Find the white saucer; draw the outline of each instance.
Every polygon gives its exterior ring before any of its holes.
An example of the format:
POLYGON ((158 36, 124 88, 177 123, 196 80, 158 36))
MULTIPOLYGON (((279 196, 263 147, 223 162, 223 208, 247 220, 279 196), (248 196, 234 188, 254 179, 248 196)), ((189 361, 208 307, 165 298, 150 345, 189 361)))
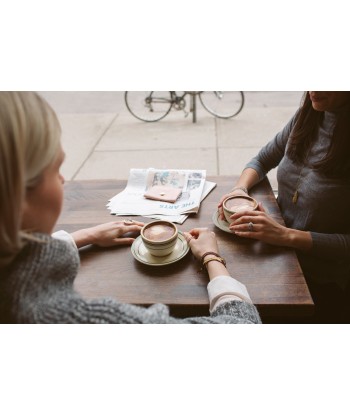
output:
POLYGON ((172 253, 166 256, 162 257, 157 257, 150 254, 144 245, 141 236, 137 237, 133 243, 131 247, 131 251, 135 259, 140 262, 148 265, 155 266, 162 266, 170 264, 176 262, 185 256, 189 250, 189 246, 186 241, 184 236, 179 232, 177 242, 174 249, 172 253))
POLYGON ((219 215, 219 211, 217 210, 218 211, 214 212, 212 219, 215 226, 224 231, 233 235, 234 235, 232 231, 229 228, 229 223, 225 220, 220 219, 219 215))

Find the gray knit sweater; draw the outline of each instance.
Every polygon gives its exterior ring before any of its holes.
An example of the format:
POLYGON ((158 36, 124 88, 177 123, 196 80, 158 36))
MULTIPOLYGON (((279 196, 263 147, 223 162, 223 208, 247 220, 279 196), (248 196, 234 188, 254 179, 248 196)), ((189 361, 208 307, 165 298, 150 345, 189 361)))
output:
POLYGON ((37 242, 32 241, 27 244, 12 264, 4 270, 0 270, 0 316, 1 322, 16 323, 260 323, 260 317, 254 305, 239 301, 232 301, 225 303, 217 308, 210 317, 202 317, 182 319, 176 319, 169 316, 169 311, 167 306, 159 304, 146 308, 120 303, 114 299, 109 298, 89 301, 82 298, 73 288, 73 283, 78 271, 80 261, 78 251, 64 241, 54 239, 46 235, 36 234, 37 242))
POLYGON ((278 204, 287 227, 311 232, 313 245, 312 250, 306 253, 299 252, 298 257, 305 276, 319 283, 325 283, 334 282, 344 289, 350 277, 350 217, 349 213, 350 199, 350 185, 349 180, 327 178, 312 168, 313 162, 318 161, 325 155, 329 147, 337 113, 325 112, 323 121, 318 130, 318 136, 311 149, 305 166, 292 162, 286 154, 289 136, 295 122, 295 115, 280 133, 261 150, 246 166, 255 169, 261 179, 273 168, 278 166, 277 174, 278 188, 278 204), (292 201, 300 174, 299 198, 295 205, 292 201))

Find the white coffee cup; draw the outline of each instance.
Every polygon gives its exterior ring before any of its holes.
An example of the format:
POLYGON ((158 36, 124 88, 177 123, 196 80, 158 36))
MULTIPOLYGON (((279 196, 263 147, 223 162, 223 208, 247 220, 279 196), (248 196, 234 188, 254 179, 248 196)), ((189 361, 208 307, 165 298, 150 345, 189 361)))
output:
POLYGON ((152 256, 162 257, 171 254, 174 249, 177 242, 178 236, 178 230, 176 226, 171 222, 163 220, 158 220, 146 224, 141 231, 141 237, 144 245, 152 256))
POLYGON ((240 211, 246 210, 250 210, 252 211, 257 209, 258 205, 257 201, 253 198, 247 195, 235 195, 237 196, 232 196, 225 199, 223 203, 223 210, 225 218, 227 222, 231 223, 234 221, 230 217, 234 214, 240 211))

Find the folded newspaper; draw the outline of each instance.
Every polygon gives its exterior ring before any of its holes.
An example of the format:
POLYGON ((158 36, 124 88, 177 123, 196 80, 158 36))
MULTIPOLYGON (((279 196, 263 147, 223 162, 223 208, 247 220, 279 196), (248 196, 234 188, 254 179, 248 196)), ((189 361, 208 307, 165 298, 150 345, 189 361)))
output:
POLYGON ((199 211, 201 201, 205 198, 216 185, 216 183, 206 181, 206 170, 162 170, 150 168, 148 169, 131 169, 126 188, 121 192, 109 200, 107 206, 111 214, 122 216, 137 215, 157 219, 163 219, 182 224, 187 219, 188 215, 199 211), (148 199, 144 196, 151 188, 157 186, 163 186, 181 189, 181 193, 178 199, 173 203, 148 199))

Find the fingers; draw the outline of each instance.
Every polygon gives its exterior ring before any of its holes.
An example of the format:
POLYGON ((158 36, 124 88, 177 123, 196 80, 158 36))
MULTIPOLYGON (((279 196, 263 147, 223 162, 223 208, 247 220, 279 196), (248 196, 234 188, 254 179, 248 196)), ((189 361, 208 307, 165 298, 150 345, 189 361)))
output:
POLYGON ((225 199, 231 195, 230 192, 229 194, 225 194, 224 197, 223 195, 219 202, 218 207, 219 208, 221 208, 223 203, 225 199))
POLYGON ((223 208, 221 207, 218 208, 219 213, 219 217, 221 220, 225 220, 224 211, 223 213, 223 208))
MULTIPOLYGON (((125 219, 122 223, 127 226, 137 225, 143 227, 145 224, 146 223, 130 219, 125 219)), ((115 222, 115 224, 119 224, 122 222, 115 222)))
POLYGON ((113 245, 117 246, 124 245, 132 245, 133 241, 134 243, 135 238, 117 238, 113 240, 113 245))
POLYGON ((208 240, 214 237, 215 239, 215 233, 211 231, 210 232, 208 228, 195 228, 188 232, 184 232, 185 237, 187 242, 196 241, 200 241, 204 239, 208 240))
POLYGON ((267 213, 267 212, 263 206, 262 202, 260 202, 259 201, 258 206, 259 211, 266 213, 267 213))
POLYGON ((234 224, 238 225, 239 224, 252 222, 253 223, 262 223, 263 221, 263 217, 256 215, 247 215, 234 218, 234 214, 230 217, 235 220, 231 223, 231 225, 234 224))
POLYGON ((250 210, 246 211, 241 211, 236 213, 231 216, 232 217, 230 218, 235 220, 240 218, 243 217, 247 218, 248 217, 256 217, 260 216, 265 213, 265 212, 257 210, 253 211, 249 211, 250 210))
POLYGON ((237 235, 243 234, 248 237, 248 234, 252 234, 252 233, 256 234, 261 228, 261 224, 263 224, 266 216, 262 212, 250 211, 241 212, 233 215, 231 217, 233 221, 228 228, 237 235))
POLYGON ((226 197, 222 197, 224 198, 221 198, 218 204, 218 208, 221 208, 223 204, 223 200, 224 201, 226 197))
POLYGON ((134 224, 135 225, 128 225, 123 227, 123 233, 136 232, 140 232, 143 226, 138 225, 134 224))
POLYGON ((195 228, 188 232, 184 232, 185 237, 190 248, 194 256, 198 259, 200 259, 202 255, 206 252, 218 252, 217 242, 216 238, 215 233, 211 231, 207 228, 195 228))
POLYGON ((196 239, 200 236, 199 235, 203 233, 203 232, 207 232, 208 230, 208 228, 195 228, 191 230, 190 229, 189 234, 196 239))
POLYGON ((194 235, 193 237, 190 232, 183 232, 183 234, 187 243, 189 244, 192 239, 194 239, 194 235))
POLYGON ((235 223, 230 225, 229 229, 235 233, 235 234, 244 233, 244 234, 251 233, 249 234, 255 233, 255 234, 261 230, 262 226, 256 222, 254 223, 251 221, 247 222, 244 222, 239 224, 235 223))

